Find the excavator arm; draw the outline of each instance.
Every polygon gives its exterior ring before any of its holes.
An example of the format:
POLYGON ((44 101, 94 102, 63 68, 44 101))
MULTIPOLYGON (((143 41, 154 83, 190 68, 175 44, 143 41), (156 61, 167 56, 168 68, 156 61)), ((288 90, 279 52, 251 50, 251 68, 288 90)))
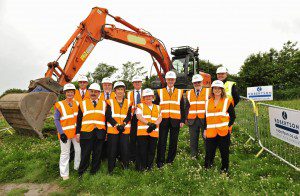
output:
POLYGON ((115 17, 109 14, 107 9, 104 8, 94 7, 88 17, 82 22, 60 51, 63 55, 68 49, 72 43, 74 43, 64 69, 60 67, 57 61, 48 64, 48 69, 44 77, 52 77, 54 73, 59 78, 58 82, 61 86, 71 81, 79 70, 94 48, 101 40, 106 39, 114 41, 146 51, 159 63, 160 68, 154 60, 154 66, 162 83, 165 84, 162 76, 162 72, 165 73, 170 70, 171 65, 172 66, 170 58, 163 44, 149 33, 142 30, 125 21, 120 17, 115 17), (118 22, 128 27, 131 31, 118 28, 111 24, 106 24, 106 17, 108 16, 113 17, 118 22))
POLYGON ((57 100, 57 96, 61 91, 63 85, 69 82, 73 79, 95 47, 101 40, 106 39, 111 40, 144 50, 150 54, 152 58, 154 66, 158 74, 160 81, 164 86, 163 74, 170 70, 172 66, 170 58, 163 43, 144 30, 138 28, 127 22, 120 17, 115 17, 109 14, 107 9, 103 8, 95 7, 84 21, 82 21, 76 30, 61 49, 59 57, 53 62, 48 63, 48 69, 44 77, 30 82, 29 88, 29 92, 24 94, 8 94, 0 99, 0 109, 7 122, 15 129, 17 133, 24 135, 34 135, 43 138, 42 130, 44 121, 53 105, 57 100), (126 26, 129 30, 117 28, 111 24, 106 24, 106 16, 113 17, 117 22, 126 26), (71 50, 64 68, 59 65, 58 61, 63 54, 65 54, 72 44, 71 50))

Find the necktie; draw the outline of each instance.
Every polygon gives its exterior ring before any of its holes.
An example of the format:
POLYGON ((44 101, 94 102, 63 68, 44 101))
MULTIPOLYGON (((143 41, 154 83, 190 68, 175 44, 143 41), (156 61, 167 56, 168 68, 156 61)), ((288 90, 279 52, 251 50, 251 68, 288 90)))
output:
POLYGON ((139 91, 135 91, 137 92, 136 104, 139 104, 141 102, 140 93, 139 91))
POLYGON ((106 99, 109 99, 109 93, 107 91, 106 95, 106 99))
POLYGON ((170 87, 168 90, 169 95, 171 96, 172 94, 172 89, 170 87))
POLYGON ((96 107, 97 103, 95 99, 93 102, 94 107, 96 107))
POLYGON ((199 94, 199 90, 196 91, 196 95, 198 98, 199 94))
POLYGON ((82 91, 82 98, 83 100, 85 93, 84 95, 84 91, 82 91))

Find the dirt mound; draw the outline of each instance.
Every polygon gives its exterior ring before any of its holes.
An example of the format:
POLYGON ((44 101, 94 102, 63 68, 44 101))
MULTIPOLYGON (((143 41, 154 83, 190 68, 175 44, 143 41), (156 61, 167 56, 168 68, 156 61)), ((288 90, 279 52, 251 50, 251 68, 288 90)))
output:
POLYGON ((51 193, 56 193, 63 192, 63 191, 58 185, 54 184, 50 184, 46 183, 42 184, 28 183, 23 183, 19 184, 6 184, 0 185, 0 195, 6 195, 10 193, 12 194, 17 193, 21 194, 22 192, 24 195, 33 196, 47 195, 51 193))

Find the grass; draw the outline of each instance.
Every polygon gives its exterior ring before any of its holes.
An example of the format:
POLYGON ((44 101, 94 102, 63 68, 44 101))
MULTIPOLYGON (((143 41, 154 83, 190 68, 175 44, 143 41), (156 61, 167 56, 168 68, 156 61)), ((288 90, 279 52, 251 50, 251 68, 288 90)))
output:
MULTIPOLYGON (((103 195, 111 194, 116 195, 197 195, 203 194, 208 195, 245 195, 276 194, 297 195, 300 191, 300 175, 295 170, 284 164, 274 157, 267 153, 263 153, 258 159, 254 155, 261 149, 254 143, 245 144, 248 138, 244 132, 238 130, 239 127, 243 128, 241 123, 233 129, 230 159, 230 173, 229 177, 219 174, 220 160, 220 156, 218 152, 217 154, 215 167, 209 170, 203 170, 204 158, 203 140, 199 144, 202 153, 199 159, 194 159, 189 156, 189 137, 187 128, 182 129, 180 133, 178 147, 178 153, 175 161, 173 165, 167 165, 161 170, 155 168, 152 172, 135 172, 132 165, 129 170, 124 171, 118 166, 113 175, 107 175, 107 164, 103 163, 100 170, 97 174, 92 176, 88 173, 84 175, 82 181, 79 181, 77 174, 70 166, 70 180, 66 181, 60 181, 58 164, 60 149, 56 135, 49 135, 46 139, 42 140, 34 138, 22 137, 14 134, 12 135, 7 132, 0 133, 0 182, 3 183, 57 183, 64 189, 66 195, 86 194, 103 195)), ((46 126, 48 131, 53 126, 50 120, 46 126)))

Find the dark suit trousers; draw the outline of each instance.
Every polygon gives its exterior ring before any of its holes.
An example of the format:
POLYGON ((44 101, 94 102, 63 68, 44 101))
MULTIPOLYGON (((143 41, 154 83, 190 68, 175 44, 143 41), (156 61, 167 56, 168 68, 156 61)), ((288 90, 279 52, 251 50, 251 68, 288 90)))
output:
POLYGON ((131 122, 130 138, 129 145, 129 158, 131 161, 135 161, 136 160, 137 148, 137 121, 138 121, 136 117, 136 115, 133 115, 131 122))
POLYGON ((227 172, 229 167, 229 154, 230 138, 230 134, 227 134, 227 135, 223 137, 218 135, 214 138, 206 138, 205 143, 206 148, 205 163, 205 168, 210 168, 213 164, 216 151, 217 148, 219 148, 221 156, 222 162, 221 170, 227 172))
POLYGON ((188 120, 189 130, 190 138, 190 142, 191 156, 196 157, 198 154, 198 147, 200 133, 203 136, 202 134, 204 129, 205 123, 205 119, 194 118, 196 119, 192 120, 188 120))
POLYGON ((178 123, 171 122, 175 120, 173 119, 167 118, 169 119, 163 119, 160 125, 159 130, 159 136, 157 154, 157 165, 165 163, 165 157, 166 149, 168 134, 170 131, 170 135, 168 153, 166 163, 172 163, 174 160, 176 155, 179 131, 180 127, 179 128, 180 121, 178 121, 178 123))
POLYGON ((92 153, 91 171, 89 172, 93 173, 96 173, 99 169, 100 168, 101 156, 102 148, 104 141, 103 139, 98 139, 95 137, 87 139, 80 139, 81 155, 81 160, 80 165, 78 171, 79 175, 82 175, 88 168, 90 164, 90 157, 92 153))
POLYGON ((107 142, 108 152, 108 170, 110 174, 113 170, 114 170, 116 162, 116 157, 117 159, 118 152, 120 152, 121 158, 122 163, 124 168, 127 168, 129 163, 129 134, 108 134, 107 142))

